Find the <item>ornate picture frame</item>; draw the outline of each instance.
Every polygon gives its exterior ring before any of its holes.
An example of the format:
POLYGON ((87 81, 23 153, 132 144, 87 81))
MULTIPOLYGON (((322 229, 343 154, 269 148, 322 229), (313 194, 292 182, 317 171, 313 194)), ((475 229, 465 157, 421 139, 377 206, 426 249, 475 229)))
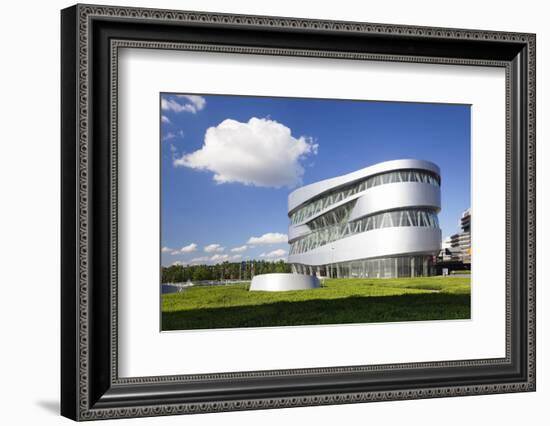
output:
POLYGON ((61 151, 62 229, 61 336, 61 414, 75 420, 86 420, 259 409, 531 391, 535 391, 535 34, 346 22, 88 5, 77 5, 61 11, 62 89, 61 151), (494 67, 504 68, 506 75, 506 354, 504 358, 366 365, 146 377, 119 377, 117 294, 118 224, 117 124, 118 50, 127 47, 142 49, 185 50, 247 54, 494 67))

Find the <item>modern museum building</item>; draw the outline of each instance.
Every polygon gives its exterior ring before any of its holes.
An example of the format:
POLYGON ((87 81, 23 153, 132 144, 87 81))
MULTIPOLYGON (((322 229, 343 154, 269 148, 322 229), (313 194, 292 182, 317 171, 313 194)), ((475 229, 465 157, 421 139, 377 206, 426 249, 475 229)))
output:
POLYGON ((441 233, 437 215, 441 208, 440 186, 441 182, 439 167, 428 161, 408 159, 383 162, 343 175, 300 187, 288 195, 288 213, 290 221, 288 236, 290 248, 288 261, 294 273, 331 277, 358 277, 381 278, 427 276, 435 274, 433 262, 441 247, 441 233))

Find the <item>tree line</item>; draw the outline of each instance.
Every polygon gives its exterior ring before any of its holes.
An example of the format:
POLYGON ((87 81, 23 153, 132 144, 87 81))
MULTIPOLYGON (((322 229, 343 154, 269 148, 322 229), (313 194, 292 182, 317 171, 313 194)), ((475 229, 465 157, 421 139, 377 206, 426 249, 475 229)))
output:
POLYGON ((277 262, 271 262, 260 260, 254 260, 245 262, 224 262, 220 264, 210 265, 174 265, 167 267, 162 267, 162 283, 175 283, 191 281, 230 280, 251 280, 252 276, 269 273, 290 273, 291 269, 289 264, 281 260, 277 262))

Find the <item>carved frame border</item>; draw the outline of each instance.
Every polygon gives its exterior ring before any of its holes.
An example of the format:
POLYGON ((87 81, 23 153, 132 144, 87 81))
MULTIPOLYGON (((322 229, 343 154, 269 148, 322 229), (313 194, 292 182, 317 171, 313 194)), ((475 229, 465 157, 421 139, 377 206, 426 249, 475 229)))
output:
MULTIPOLYGON (((439 28, 302 19, 133 8, 77 5, 76 12, 78 21, 77 72, 77 148, 76 171, 78 192, 77 197, 77 304, 76 308, 78 348, 76 370, 77 409, 75 418, 80 420, 241 410, 424 398, 524 391, 533 391, 535 387, 535 95, 535 36, 531 34, 439 28), (527 259, 527 315, 528 319, 527 366, 527 381, 475 386, 456 386, 371 392, 335 393, 298 397, 283 397, 220 401, 196 404, 181 403, 122 408, 93 408, 89 396, 89 300, 88 296, 89 274, 89 167, 89 88, 90 22, 96 17, 132 19, 143 21, 166 21, 231 25, 272 28, 297 28, 306 30, 377 34, 402 34, 426 38, 509 41, 527 45, 527 95, 528 99, 527 130, 527 228, 528 232, 527 259)), ((117 373, 117 285, 117 172, 116 125, 111 126, 111 205, 111 283, 112 289, 111 308, 111 337, 112 341, 111 380, 113 384, 145 384, 258 376, 301 375, 312 373, 329 373, 347 371, 367 371, 392 369, 467 365, 502 364, 510 361, 510 252, 510 164, 511 160, 510 137, 512 131, 509 127, 511 80, 508 62, 451 58, 423 57, 301 50, 155 42, 135 40, 111 40, 111 122, 116 123, 118 49, 123 47, 211 51, 276 55, 290 55, 324 57, 332 58, 495 66, 506 68, 507 151, 506 156, 507 233, 506 292, 506 358, 444 362, 351 367, 330 367, 318 369, 282 370, 190 376, 169 376, 121 379, 117 373)))

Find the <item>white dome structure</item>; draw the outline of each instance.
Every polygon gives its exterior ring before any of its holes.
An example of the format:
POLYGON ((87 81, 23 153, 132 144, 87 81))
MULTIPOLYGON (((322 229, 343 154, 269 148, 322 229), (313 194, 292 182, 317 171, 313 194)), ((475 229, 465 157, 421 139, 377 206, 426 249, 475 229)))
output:
POLYGON ((305 290, 320 288, 320 280, 315 276, 303 274, 283 273, 269 273, 267 274, 257 275, 253 277, 249 291, 282 291, 305 290))

